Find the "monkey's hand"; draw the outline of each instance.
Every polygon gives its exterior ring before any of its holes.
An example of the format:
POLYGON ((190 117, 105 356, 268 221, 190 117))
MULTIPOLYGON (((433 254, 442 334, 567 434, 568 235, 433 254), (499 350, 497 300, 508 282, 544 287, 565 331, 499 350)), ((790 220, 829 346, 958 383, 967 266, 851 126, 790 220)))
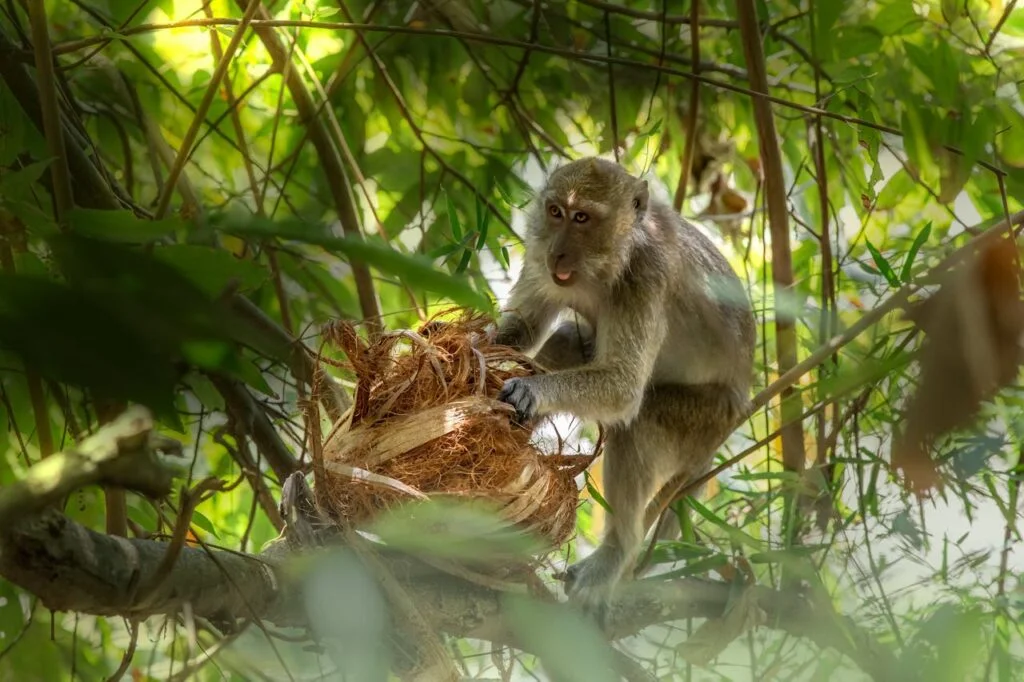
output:
POLYGON ((611 597, 618 578, 616 567, 618 563, 608 550, 602 545, 589 556, 566 569, 565 574, 565 591, 571 602, 577 605, 603 629, 607 628, 611 597))
POLYGON ((516 410, 516 421, 520 424, 525 424, 533 420, 537 414, 538 402, 538 393, 532 377, 519 377, 506 380, 497 399, 510 405, 516 410))

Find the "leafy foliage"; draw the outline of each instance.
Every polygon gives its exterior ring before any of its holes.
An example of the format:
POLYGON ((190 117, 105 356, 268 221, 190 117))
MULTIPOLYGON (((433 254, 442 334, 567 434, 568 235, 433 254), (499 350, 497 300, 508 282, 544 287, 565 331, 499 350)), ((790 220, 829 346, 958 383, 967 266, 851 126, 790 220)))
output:
MULTIPOLYGON (((689 3, 501 0, 401 3, 375 1, 270 3, 256 28, 282 40, 290 62, 278 65, 262 33, 249 29, 219 84, 212 78, 243 12, 238 3, 104 0, 47 1, 75 207, 63 213, 55 202, 55 159, 42 128, 38 93, 15 76, 44 85, 32 56, 30 19, 19 2, 0 9, 0 401, 8 428, 0 433, 0 482, 13 482, 30 464, 97 426, 104 403, 142 402, 188 445, 191 461, 178 486, 207 476, 246 481, 203 502, 192 517, 193 538, 250 551, 275 536, 273 504, 280 478, 229 411, 221 379, 239 379, 299 461, 308 457, 309 431, 299 406, 308 393, 295 376, 295 338, 319 350, 318 327, 336 319, 373 318, 356 280, 367 267, 387 327, 410 327, 451 303, 492 311, 519 254, 523 210, 539 178, 563 158, 602 153, 660 181, 654 191, 672 197, 689 143, 701 145, 683 212, 727 239, 726 252, 747 282, 761 325, 758 389, 775 380, 773 314, 794 310, 801 355, 808 355, 904 287, 934 284, 932 269, 981 227, 1022 208, 1024 193, 1024 10, 1002 0, 922 3, 905 0, 756 2, 785 174, 795 286, 787 298, 771 286, 759 137, 734 2, 706 0, 699 5, 700 64, 692 64, 689 3), (699 126, 686 130, 691 74, 699 71, 699 126), (154 218, 172 168, 180 171, 168 216, 154 218), (200 131, 191 149, 180 148, 194 120, 200 131), (303 111, 300 89, 310 94, 316 111, 303 111), (357 226, 338 208, 352 201, 357 226)), ((971 426, 943 436, 932 454, 948 484, 941 496, 919 504, 897 484, 888 451, 907 398, 919 380, 917 326, 892 313, 834 353, 796 386, 806 416, 807 475, 783 470, 777 409, 760 410, 722 447, 721 460, 751 450, 710 483, 708 497, 688 503, 681 540, 658 542, 647 559, 659 580, 695 575, 778 587, 794 571, 817 597, 894 651, 906 679, 1016 679, 1021 676, 1017 533, 1023 401, 1013 385, 985 404, 971 426), (796 489, 824 494, 802 513, 819 521, 793 546, 782 493, 796 489)), ((130 630, 119 620, 56 613, 51 641, 49 615, 31 597, 0 580, 0 677, 16 679, 104 678, 119 666, 130 630)), ((219 650, 220 634, 204 624, 175 628, 142 623, 130 672, 138 679, 167 679, 189 666, 200 680, 300 676, 324 663, 300 647, 248 631, 219 650)), ((859 663, 760 627, 725 647, 710 668, 690 668, 673 651, 686 634, 660 625, 644 633, 669 645, 624 647, 663 679, 844 679, 859 663)), ((601 679, 615 655, 586 624, 562 622, 542 605, 520 599, 507 607, 531 654, 515 653, 514 668, 566 679, 601 679)), ((451 536, 427 537, 419 526, 386 528, 396 542, 420 549, 433 539, 440 557, 465 554, 488 520, 453 512, 451 536)), ((134 534, 170 533, 181 499, 152 502, 128 495, 128 519, 134 534)), ((594 540, 606 510, 596 469, 587 475, 579 525, 581 541, 594 540)), ((104 527, 104 494, 84 490, 68 501, 66 512, 92 528, 104 527)), ((495 676, 479 642, 455 641, 465 675, 495 676)), ((329 617, 346 602, 338 587, 321 604, 324 628, 352 626, 329 617)))

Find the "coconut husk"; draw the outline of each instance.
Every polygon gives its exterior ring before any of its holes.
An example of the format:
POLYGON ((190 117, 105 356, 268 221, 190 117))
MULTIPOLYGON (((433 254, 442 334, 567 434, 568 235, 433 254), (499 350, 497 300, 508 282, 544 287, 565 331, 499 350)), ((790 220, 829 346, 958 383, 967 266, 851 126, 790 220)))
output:
POLYGON ((511 348, 488 342, 485 332, 488 319, 464 313, 452 322, 430 322, 419 330, 387 332, 367 342, 351 324, 339 323, 328 329, 327 338, 347 354, 347 366, 357 375, 353 408, 329 431, 315 467, 317 504, 337 521, 357 525, 402 502, 439 496, 486 500, 496 504, 507 521, 530 530, 553 548, 563 544, 574 531, 578 493, 574 479, 597 455, 567 455, 559 452, 542 452, 532 441, 532 429, 513 423, 513 409, 495 399, 507 378, 528 376, 540 371, 528 357, 511 348))

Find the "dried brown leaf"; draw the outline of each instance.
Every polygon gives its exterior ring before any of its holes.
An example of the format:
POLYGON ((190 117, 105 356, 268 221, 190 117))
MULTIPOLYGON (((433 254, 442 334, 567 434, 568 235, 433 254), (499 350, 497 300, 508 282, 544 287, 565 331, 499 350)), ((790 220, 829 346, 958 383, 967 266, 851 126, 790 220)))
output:
POLYGON ((986 246, 973 258, 945 277, 938 292, 929 299, 913 306, 906 315, 926 333, 920 356, 920 384, 906 406, 903 432, 894 439, 892 465, 903 472, 907 488, 920 495, 940 484, 939 474, 928 451, 936 438, 969 424, 977 414, 982 404, 1015 379, 1021 362, 1020 341, 1024 326, 1024 309, 1021 299, 1019 254, 1013 241, 1001 239, 986 246))

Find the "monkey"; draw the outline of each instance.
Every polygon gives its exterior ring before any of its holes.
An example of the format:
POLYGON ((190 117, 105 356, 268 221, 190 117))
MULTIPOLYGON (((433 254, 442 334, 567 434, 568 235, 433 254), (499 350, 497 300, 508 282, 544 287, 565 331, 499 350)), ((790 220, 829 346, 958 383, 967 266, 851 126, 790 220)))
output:
POLYGON ((632 175, 620 164, 590 156, 554 170, 528 210, 523 269, 511 289, 507 305, 492 328, 493 341, 528 353, 540 346, 533 358, 549 371, 506 380, 497 398, 514 409, 517 423, 527 424, 542 416, 563 412, 601 425, 606 435, 603 457, 605 496, 611 510, 605 534, 594 552, 565 570, 565 590, 570 600, 603 622, 616 587, 637 560, 646 530, 644 516, 658 490, 674 479, 697 477, 709 470, 716 452, 749 405, 756 330, 752 308, 741 281, 715 244, 670 206, 650 196, 648 182, 632 175), (576 318, 551 326, 568 311, 576 318))

